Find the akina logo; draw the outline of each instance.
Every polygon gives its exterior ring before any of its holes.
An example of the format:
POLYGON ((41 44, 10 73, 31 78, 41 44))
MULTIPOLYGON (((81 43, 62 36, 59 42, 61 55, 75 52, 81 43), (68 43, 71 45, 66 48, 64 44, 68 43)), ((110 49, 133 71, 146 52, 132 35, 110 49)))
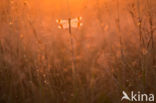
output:
POLYGON ((155 96, 154 98, 154 94, 146 94, 142 93, 139 91, 136 93, 133 91, 132 90, 130 95, 129 95, 124 91, 122 92, 123 96, 121 99, 121 101, 128 100, 129 101, 133 101, 146 102, 154 102, 155 96))

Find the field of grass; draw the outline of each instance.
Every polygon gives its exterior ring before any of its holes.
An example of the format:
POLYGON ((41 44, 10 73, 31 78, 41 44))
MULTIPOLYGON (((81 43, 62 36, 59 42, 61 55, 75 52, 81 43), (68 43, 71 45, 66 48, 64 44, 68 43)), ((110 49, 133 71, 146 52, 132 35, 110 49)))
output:
POLYGON ((156 16, 156 4, 155 0, 44 0, 0 0, 0 103, 129 103, 129 101, 125 100, 121 102, 122 95, 122 91, 126 91, 129 95, 131 91, 151 94, 156 94, 156 16), (59 29, 56 20, 61 19, 75 18, 81 16, 82 18, 81 22, 84 25, 79 28, 71 28, 71 35, 68 29, 59 29))

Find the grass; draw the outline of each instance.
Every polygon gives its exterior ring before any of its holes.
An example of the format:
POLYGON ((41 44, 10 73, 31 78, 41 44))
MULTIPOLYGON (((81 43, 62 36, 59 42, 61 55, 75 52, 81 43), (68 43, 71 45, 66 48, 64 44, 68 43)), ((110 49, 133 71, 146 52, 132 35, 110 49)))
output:
MULTIPOLYGON (((0 103, 120 103, 123 90, 129 93, 131 91, 140 91, 143 93, 156 93, 155 84, 156 86, 156 65, 155 61, 156 57, 155 52, 155 29, 154 31, 155 23, 155 9, 151 1, 146 4, 146 0, 139 4, 139 13, 137 2, 130 1, 124 2, 104 2, 103 0, 93 1, 90 5, 85 4, 85 8, 82 14, 84 23, 83 27, 77 30, 73 29, 74 48, 76 68, 75 79, 73 78, 72 65, 72 58, 70 40, 67 30, 61 30, 57 29, 57 25, 54 17, 43 11, 32 14, 37 9, 32 6, 31 10, 24 6, 23 1, 15 1, 9 5, 10 1, 3 1, 5 6, 0 6, 1 9, 0 14, 0 37, 0 103), (113 5, 120 3, 117 10, 113 5), (116 25, 116 11, 117 12, 118 25, 116 25), (144 47, 140 46, 140 42, 144 42, 144 47), (141 21, 141 25, 138 19, 138 14, 141 21), (142 39, 138 38, 141 34, 142 39), (122 36, 122 45, 120 40, 122 36), (120 31, 116 29, 120 27, 120 31), (86 12, 88 11, 94 11, 92 12, 86 12), (128 20, 125 20, 126 16, 128 20), (142 15, 147 14, 149 15, 142 15)), ((35 2, 27 0, 27 3, 31 3, 29 6, 35 2)), ((51 12, 55 14, 52 10, 51 12)))

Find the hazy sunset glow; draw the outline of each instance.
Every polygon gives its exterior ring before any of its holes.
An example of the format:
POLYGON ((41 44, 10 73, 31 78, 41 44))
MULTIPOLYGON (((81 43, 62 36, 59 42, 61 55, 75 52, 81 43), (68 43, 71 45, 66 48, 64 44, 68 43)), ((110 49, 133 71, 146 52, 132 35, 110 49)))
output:
POLYGON ((127 103, 135 101, 142 102, 148 102, 145 100, 155 102, 153 97, 150 98, 149 93, 153 96, 156 92, 155 86, 156 84, 156 0, 0 0, 0 103, 122 103, 120 102, 127 103), (131 93, 137 95, 135 99, 130 97, 131 93), (139 96, 147 94, 146 98, 141 97, 141 100, 139 96))

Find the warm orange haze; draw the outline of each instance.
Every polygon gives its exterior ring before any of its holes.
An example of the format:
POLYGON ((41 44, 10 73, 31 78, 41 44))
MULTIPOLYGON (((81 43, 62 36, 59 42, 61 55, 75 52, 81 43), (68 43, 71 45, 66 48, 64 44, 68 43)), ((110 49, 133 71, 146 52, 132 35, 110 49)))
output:
POLYGON ((156 83, 156 0, 0 0, 0 103, 128 103, 132 102, 155 103, 155 97, 156 91, 155 87, 156 83))

